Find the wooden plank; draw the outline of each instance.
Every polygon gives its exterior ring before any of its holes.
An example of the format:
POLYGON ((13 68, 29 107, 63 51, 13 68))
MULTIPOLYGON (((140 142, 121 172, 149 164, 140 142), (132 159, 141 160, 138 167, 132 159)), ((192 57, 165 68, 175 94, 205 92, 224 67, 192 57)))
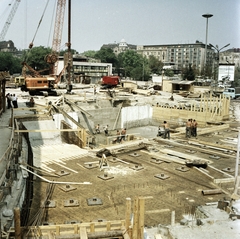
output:
POLYGON ((74 225, 74 234, 78 234, 78 225, 74 225))
POLYGON ((126 204, 125 217, 125 221, 126 225, 125 226, 127 230, 128 230, 128 229, 131 224, 131 217, 130 219, 131 215, 131 198, 126 198, 126 204))
POLYGON ((182 159, 180 159, 176 156, 171 156, 164 153, 165 154, 156 153, 152 153, 147 151, 143 151, 143 152, 148 154, 152 156, 154 158, 159 159, 167 163, 173 162, 185 165, 185 161, 182 159))
POLYGON ((48 239, 55 239, 55 235, 54 232, 50 231, 48 233, 48 239))
POLYGON ((138 206, 138 218, 139 216, 138 223, 138 238, 144 238, 144 219, 145 203, 145 199, 141 197, 139 197, 138 200, 139 201, 138 206))
POLYGON ((134 213, 133 222, 133 226, 132 235, 132 239, 139 239, 138 236, 138 200, 137 196, 134 200, 134 210, 133 215, 134 213))
POLYGON ((82 131, 82 129, 33 129, 35 130, 31 129, 33 130, 15 130, 13 131, 17 133, 34 132, 73 132, 82 131))
POLYGON ((161 213, 166 212, 170 212, 170 209, 159 209, 155 210, 149 210, 145 212, 148 214, 161 213))
POLYGON ((84 227, 80 226, 80 239, 88 239, 88 237, 86 227, 84 227))
POLYGON ((214 179, 214 183, 218 184, 221 183, 234 183, 235 182, 235 178, 223 178, 219 179, 214 179))
POLYGON ((213 149, 225 151, 225 150, 236 151, 237 149, 237 147, 235 146, 231 147, 233 146, 221 145, 214 143, 203 141, 199 140, 195 140, 193 139, 188 141, 190 145, 191 144, 196 144, 196 143, 208 146, 211 146, 213 149))
POLYGON ((14 208, 14 219, 15 235, 15 239, 21 239, 21 234, 20 219, 20 209, 18 208, 14 208))
POLYGON ((108 221, 106 227, 107 231, 110 231, 111 229, 111 223, 112 222, 108 221))
POLYGON ((209 160, 207 159, 205 159, 201 157, 202 158, 193 155, 191 154, 182 153, 175 150, 166 149, 165 147, 165 149, 161 149, 160 152, 167 154, 171 156, 173 156, 181 158, 184 160, 186 159, 189 160, 193 161, 194 160, 206 161, 209 162, 209 160))
POLYGON ((90 231, 91 233, 95 232, 95 224, 94 223, 90 223, 90 231))
MULTIPOLYGON (((184 147, 185 149, 189 149, 198 151, 212 155, 216 155, 218 156, 230 158, 234 158, 235 159, 236 157, 232 155, 224 154, 224 153, 209 149, 201 148, 200 147, 196 148, 197 145, 198 146, 200 146, 200 144, 193 144, 196 145, 196 146, 189 145, 185 145, 184 143, 184 145, 175 141, 168 141, 169 144, 174 145, 178 147, 184 147)), ((164 139, 159 139, 161 138, 155 140, 158 142, 163 142, 166 140, 164 139)), ((211 159, 210 161, 209 159, 210 163, 212 163, 211 159)))

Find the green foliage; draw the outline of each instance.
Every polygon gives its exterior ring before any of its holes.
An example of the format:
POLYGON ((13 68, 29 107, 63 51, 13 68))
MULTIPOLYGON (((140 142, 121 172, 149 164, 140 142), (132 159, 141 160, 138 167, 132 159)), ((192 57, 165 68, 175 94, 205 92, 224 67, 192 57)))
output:
POLYGON ((38 71, 41 70, 50 68, 47 62, 45 61, 45 57, 52 52, 50 48, 46 48, 42 46, 38 46, 40 47, 34 47, 26 53, 26 57, 25 59, 26 63, 32 67, 34 69, 38 71))
POLYGON ((148 64, 148 60, 145 58, 144 58, 135 51, 131 50, 126 50, 128 51, 119 54, 118 57, 117 71, 120 72, 121 72, 122 75, 133 78, 135 80, 148 80, 149 78, 149 72, 150 72, 148 64))
POLYGON ((19 73, 21 72, 21 59, 18 58, 14 56, 10 53, 6 52, 0 52, 0 71, 9 71, 10 74, 19 73))
MULTIPOLYGON (((62 50, 59 52, 59 56, 64 56, 65 53, 68 52, 68 49, 64 49, 66 50, 62 50)), ((71 48, 71 53, 74 54, 78 54, 78 52, 76 50, 72 49, 71 48)))
POLYGON ((95 57, 95 58, 100 59, 102 63, 112 63, 112 64, 114 68, 117 64, 117 58, 112 49, 108 48, 101 48, 100 50, 96 52, 95 57))
POLYGON ((173 77, 174 75, 174 74, 173 70, 169 69, 167 69, 164 71, 164 75, 169 77, 173 77))
POLYGON ((154 56, 151 55, 149 58, 149 65, 150 71, 152 74, 156 74, 160 75, 164 64, 154 56))
POLYGON ((206 77, 211 78, 213 76, 212 67, 211 65, 206 65, 206 77))
POLYGON ((98 52, 93 50, 89 50, 82 53, 82 54, 87 57, 92 58, 94 58, 96 53, 98 52))
POLYGON ((195 80, 195 74, 193 68, 192 69, 191 64, 188 64, 190 65, 186 68, 184 68, 182 74, 183 72, 183 79, 186 80, 192 81, 195 80))

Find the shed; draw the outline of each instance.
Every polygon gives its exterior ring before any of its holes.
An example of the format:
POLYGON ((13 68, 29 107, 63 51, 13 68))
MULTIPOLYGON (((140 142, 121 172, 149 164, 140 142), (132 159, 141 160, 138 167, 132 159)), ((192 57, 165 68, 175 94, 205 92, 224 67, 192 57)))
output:
POLYGON ((176 93, 180 91, 186 91, 190 92, 194 91, 194 81, 180 80, 174 80, 176 81, 172 81, 172 88, 173 92, 177 92, 176 93))

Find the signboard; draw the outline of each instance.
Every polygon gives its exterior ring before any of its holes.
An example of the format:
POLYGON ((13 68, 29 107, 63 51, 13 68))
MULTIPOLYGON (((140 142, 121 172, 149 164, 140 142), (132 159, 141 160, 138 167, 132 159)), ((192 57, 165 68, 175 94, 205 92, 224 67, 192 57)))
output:
POLYGON ((225 83, 230 81, 234 81, 234 77, 235 65, 233 64, 227 64, 225 65, 221 64, 220 66, 219 64, 218 73, 218 82, 220 82, 224 84, 225 83))

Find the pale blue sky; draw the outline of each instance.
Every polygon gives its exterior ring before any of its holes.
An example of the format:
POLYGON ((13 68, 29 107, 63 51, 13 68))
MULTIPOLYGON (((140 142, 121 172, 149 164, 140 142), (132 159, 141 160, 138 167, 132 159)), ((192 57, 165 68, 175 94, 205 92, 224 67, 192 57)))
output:
MULTIPOLYGON (((221 47, 229 43, 231 44, 228 48, 240 48, 240 0, 72 0, 72 40, 71 38, 72 48, 80 52, 88 50, 99 50, 103 44, 119 42, 124 38, 128 44, 143 45, 174 44, 181 43, 193 43, 197 40, 201 41, 205 44, 206 28, 206 20, 201 14, 210 13, 214 16, 209 19, 208 32, 208 43, 221 47)), ((12 40, 17 48, 22 49, 27 48, 29 44, 32 40, 46 4, 47 0, 21 0, 19 7, 6 35, 5 40, 12 40)), ((54 19, 53 17, 55 0, 50 0, 44 17, 34 42, 34 46, 52 46, 53 24, 54 19)), ((0 0, 0 32, 12 7, 7 5, 16 0, 0 0)), ((62 47, 67 41, 67 22, 68 0, 67 1, 64 28, 62 40, 62 47)))

